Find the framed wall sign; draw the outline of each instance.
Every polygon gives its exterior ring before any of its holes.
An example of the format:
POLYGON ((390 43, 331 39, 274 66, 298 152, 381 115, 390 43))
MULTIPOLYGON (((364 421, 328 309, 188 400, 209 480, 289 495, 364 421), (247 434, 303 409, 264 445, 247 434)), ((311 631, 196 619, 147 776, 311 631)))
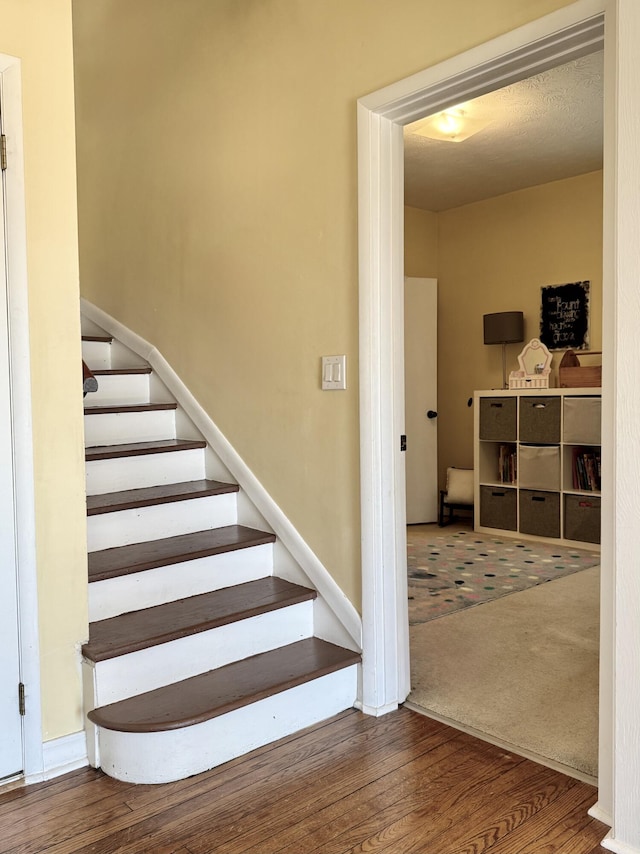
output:
POLYGON ((572 283, 542 287, 540 334, 540 340, 551 350, 565 349, 582 350, 589 348, 589 280, 572 283))

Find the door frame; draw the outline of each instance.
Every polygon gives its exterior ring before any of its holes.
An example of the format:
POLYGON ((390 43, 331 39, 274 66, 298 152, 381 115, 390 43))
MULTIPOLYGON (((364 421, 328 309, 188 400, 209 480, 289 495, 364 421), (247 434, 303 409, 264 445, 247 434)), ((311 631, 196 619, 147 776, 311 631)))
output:
MULTIPOLYGON (((400 450, 400 436, 404 431, 404 394, 402 341, 403 307, 403 126, 437 110, 471 99, 599 49, 603 45, 605 11, 607 16, 607 51, 611 70, 616 50, 613 8, 604 8, 606 0, 579 0, 575 3, 358 100, 360 363, 360 422, 363 646, 363 711, 379 716, 398 707, 410 690, 408 622, 406 591, 406 529, 404 523, 404 460, 400 450)), ((595 813, 608 824, 613 802, 612 757, 612 681, 611 670, 613 611, 602 596, 600 728, 600 799, 595 813)), ((603 493, 603 528, 602 563, 614 570, 613 516, 614 494, 613 464, 603 493)), ((615 249, 612 239, 607 245, 605 228, 605 302, 613 306, 603 321, 604 350, 615 351, 614 284, 610 260, 615 249)), ((603 458, 613 463, 614 385, 603 388, 604 408, 611 412, 603 424, 603 458)), ((609 112, 605 104, 605 136, 615 140, 615 75, 609 75, 605 83, 609 112)), ((615 190, 612 180, 605 192, 605 220, 612 220, 615 190)), ((605 145, 605 174, 612 174, 613 145, 608 152, 605 145)), ((612 374, 605 369, 605 387, 612 374)))
POLYGON ((26 223, 22 107, 21 61, 15 57, 0 54, 0 79, 3 129, 7 139, 8 168, 5 172, 5 206, 7 268, 6 272, 13 444, 15 528, 17 563, 18 613, 20 644, 20 666, 21 680, 25 686, 26 713, 23 718, 23 775, 34 781, 42 775, 44 766, 42 740, 37 582, 35 511, 29 330, 26 223))

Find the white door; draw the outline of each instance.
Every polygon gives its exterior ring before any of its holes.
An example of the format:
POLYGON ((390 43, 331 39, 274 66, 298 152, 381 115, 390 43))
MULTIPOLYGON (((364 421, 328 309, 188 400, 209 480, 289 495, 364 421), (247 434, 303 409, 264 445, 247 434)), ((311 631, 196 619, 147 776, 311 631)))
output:
POLYGON ((435 522, 438 514, 437 437, 437 279, 406 277, 405 283, 405 426, 407 437, 406 462, 406 515, 408 524, 435 522))
POLYGON ((14 509, 14 476, 11 399, 10 391, 9 330, 8 326, 6 264, 6 236, 4 212, 5 181, 3 172, 2 177, 2 203, 0 207, 0 780, 23 771, 22 724, 19 708, 19 684, 20 680, 18 623, 16 531, 14 509))

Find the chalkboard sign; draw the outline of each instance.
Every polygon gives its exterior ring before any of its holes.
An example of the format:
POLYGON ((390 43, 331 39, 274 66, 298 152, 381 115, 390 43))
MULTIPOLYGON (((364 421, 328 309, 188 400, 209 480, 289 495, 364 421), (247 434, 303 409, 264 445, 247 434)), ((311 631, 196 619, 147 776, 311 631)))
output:
POLYGON ((551 350, 570 348, 574 350, 587 349, 589 344, 589 280, 573 283, 542 287, 542 296, 540 332, 540 340, 551 350))

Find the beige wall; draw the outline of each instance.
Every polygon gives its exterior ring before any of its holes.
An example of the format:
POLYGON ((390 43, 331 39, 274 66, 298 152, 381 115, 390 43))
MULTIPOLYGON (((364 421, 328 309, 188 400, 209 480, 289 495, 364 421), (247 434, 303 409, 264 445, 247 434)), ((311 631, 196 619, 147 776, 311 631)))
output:
POLYGON ((412 277, 437 278, 438 274, 438 214, 405 205, 404 212, 404 256, 405 276, 412 277))
POLYGON ((35 480, 36 538, 44 740, 71 733, 82 728, 78 643, 87 637, 86 585, 87 587, 79 317, 71 12, 71 0, 0 0, 0 52, 21 58, 22 68, 29 317, 31 352, 35 480))
MULTIPOLYGON (((476 389, 499 388, 502 383, 501 346, 484 346, 482 315, 491 312, 523 310, 525 319, 525 340, 539 336, 541 286, 584 280, 591 280, 591 349, 600 350, 602 345, 602 172, 595 172, 509 194, 438 214, 439 239, 438 248, 439 308, 438 315, 438 418, 439 463, 441 483, 447 466, 473 467, 473 412, 466 403, 476 389)), ((517 356, 523 345, 507 345, 507 372, 518 367, 517 356)), ((553 364, 555 374, 560 355, 555 354, 553 364)))
POLYGON ((346 0, 96 0, 74 0, 74 32, 76 60, 80 257, 83 294, 158 347, 309 543, 356 607, 360 604, 356 99, 562 6, 567 0, 346 0), (347 353, 348 391, 324 393, 319 388, 320 356, 347 353))

